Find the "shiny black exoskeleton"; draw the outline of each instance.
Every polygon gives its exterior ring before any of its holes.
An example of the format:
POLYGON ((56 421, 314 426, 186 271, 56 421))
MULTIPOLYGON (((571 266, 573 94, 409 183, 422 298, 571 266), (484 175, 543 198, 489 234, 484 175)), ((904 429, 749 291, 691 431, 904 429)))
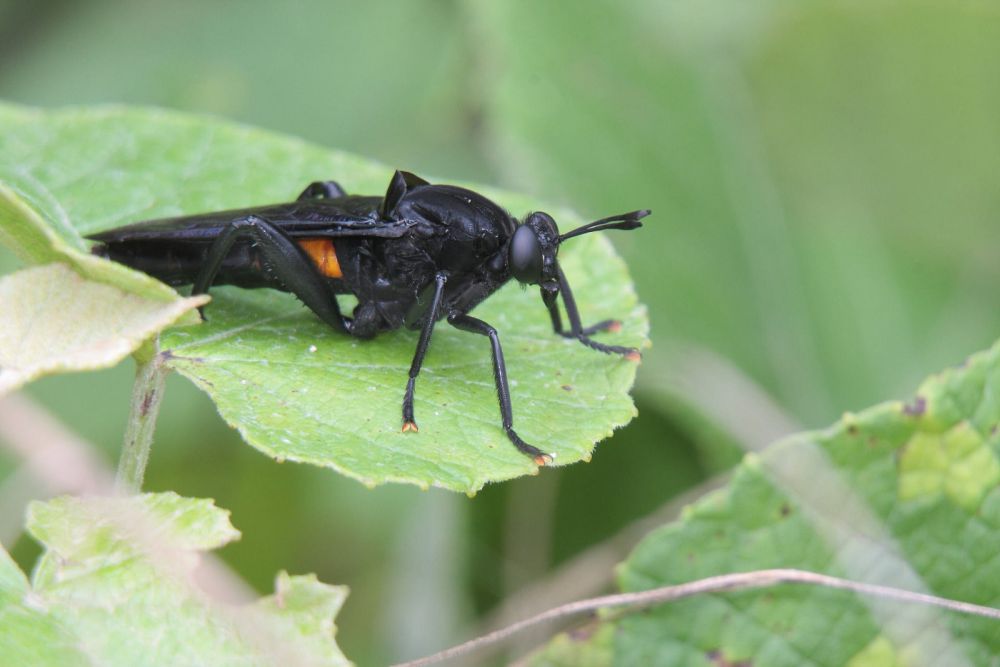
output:
POLYGON ((638 360, 636 349, 602 344, 589 338, 594 332, 617 329, 614 319, 583 328, 570 288, 556 258, 560 242, 574 236, 603 229, 635 229, 650 211, 638 211, 599 220, 562 235, 550 215, 535 211, 519 222, 486 197, 458 186, 430 184, 409 172, 396 171, 384 197, 348 195, 333 181, 311 183, 293 203, 147 221, 88 236, 100 243, 93 252, 145 272, 172 285, 193 284, 192 294, 204 293, 214 284, 275 288, 293 293, 332 328, 362 339, 404 326, 421 331, 403 399, 403 431, 417 431, 413 410, 414 388, 436 322, 444 318, 457 328, 486 336, 491 340, 494 373, 504 430, 515 446, 543 466, 552 457, 524 441, 514 431, 508 379, 498 333, 488 324, 467 314, 512 278, 526 284, 538 284, 556 334, 576 339, 593 349, 638 360), (336 294, 354 294, 359 301, 350 318, 341 314, 336 294), (556 300, 561 294, 570 329, 564 329, 556 300))

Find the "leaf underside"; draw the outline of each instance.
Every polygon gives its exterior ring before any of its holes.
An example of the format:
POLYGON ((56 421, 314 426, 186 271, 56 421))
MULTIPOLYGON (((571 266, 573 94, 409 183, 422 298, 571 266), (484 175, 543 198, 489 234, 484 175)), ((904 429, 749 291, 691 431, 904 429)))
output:
POLYGON ((176 298, 166 301, 144 297, 105 283, 87 280, 61 262, 27 269, 0 279, 0 310, 4 315, 4 325, 0 330, 0 395, 38 377, 53 373, 90 370, 112 366, 134 351, 147 339, 208 299, 202 298, 176 298))

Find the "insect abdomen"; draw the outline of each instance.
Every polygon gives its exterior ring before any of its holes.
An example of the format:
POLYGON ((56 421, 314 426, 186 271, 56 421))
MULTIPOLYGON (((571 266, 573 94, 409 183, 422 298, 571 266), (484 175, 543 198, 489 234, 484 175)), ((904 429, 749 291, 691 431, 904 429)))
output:
POLYGON ((344 277, 340 266, 332 239, 326 238, 308 238, 296 241, 314 263, 321 274, 326 277, 338 279, 344 277))
MULTIPOLYGON (((186 285, 194 282, 205 263, 209 245, 202 243, 174 243, 159 241, 125 241, 100 244, 93 247, 92 253, 146 273, 172 286, 186 285)), ((271 282, 261 270, 255 253, 249 244, 237 244, 226 257, 213 284, 229 284, 244 287, 255 287, 270 286, 271 282)))

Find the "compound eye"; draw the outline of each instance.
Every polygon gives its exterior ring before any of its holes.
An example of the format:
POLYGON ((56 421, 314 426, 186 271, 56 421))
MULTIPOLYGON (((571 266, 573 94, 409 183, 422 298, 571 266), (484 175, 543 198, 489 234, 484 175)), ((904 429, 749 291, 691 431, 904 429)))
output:
POLYGON ((538 283, 541 277, 543 263, 542 248, 535 231, 527 225, 522 224, 515 232, 512 239, 510 249, 510 264, 513 277, 520 282, 531 284, 538 283))

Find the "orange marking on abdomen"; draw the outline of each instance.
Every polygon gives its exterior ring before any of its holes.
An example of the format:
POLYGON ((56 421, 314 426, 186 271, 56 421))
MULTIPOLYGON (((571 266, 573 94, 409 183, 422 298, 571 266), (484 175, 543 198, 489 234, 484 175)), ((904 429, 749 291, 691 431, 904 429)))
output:
POLYGON ((300 246, 313 261, 322 275, 331 278, 342 278, 343 274, 337 258, 334 245, 330 238, 306 238, 297 241, 300 246))

